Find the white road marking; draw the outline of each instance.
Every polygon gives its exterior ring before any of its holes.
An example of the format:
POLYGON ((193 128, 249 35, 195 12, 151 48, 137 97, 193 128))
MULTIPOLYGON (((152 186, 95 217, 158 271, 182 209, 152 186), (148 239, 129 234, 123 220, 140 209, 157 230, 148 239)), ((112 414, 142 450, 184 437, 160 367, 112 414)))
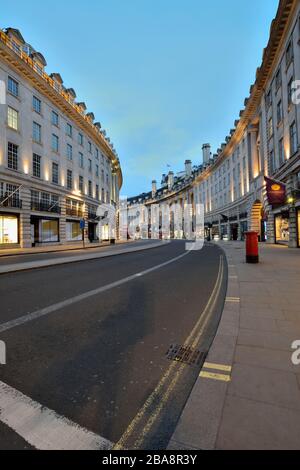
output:
POLYGON ((186 251, 180 255, 165 262, 148 269, 124 278, 122 279, 106 285, 92 290, 79 295, 54 304, 31 313, 22 316, 10 321, 4 323, 0 325, 0 333, 11 329, 34 320, 79 302, 91 297, 107 291, 114 288, 136 279, 146 275, 157 270, 177 261, 185 256, 190 253, 190 251, 186 251))
POLYGON ((32 400, 17 390, 0 381, 0 420, 13 430, 32 446, 40 450, 108 450, 112 448, 113 443, 81 427, 70 420, 62 416, 32 400))

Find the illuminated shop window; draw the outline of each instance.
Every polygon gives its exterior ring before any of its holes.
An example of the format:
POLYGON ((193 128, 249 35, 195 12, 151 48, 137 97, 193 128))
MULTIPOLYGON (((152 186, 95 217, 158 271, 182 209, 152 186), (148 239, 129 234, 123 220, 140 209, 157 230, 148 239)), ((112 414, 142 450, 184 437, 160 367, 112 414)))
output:
POLYGON ((18 243, 18 218, 13 216, 0 216, 0 244, 11 244, 18 243))

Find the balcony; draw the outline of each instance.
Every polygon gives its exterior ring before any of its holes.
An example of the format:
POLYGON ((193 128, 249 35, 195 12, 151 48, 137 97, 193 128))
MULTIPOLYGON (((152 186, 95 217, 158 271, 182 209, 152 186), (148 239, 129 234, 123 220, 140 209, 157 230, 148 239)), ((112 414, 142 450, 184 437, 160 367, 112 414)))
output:
POLYGON ((0 199, 0 207, 11 208, 17 208, 21 209, 22 207, 22 200, 21 200, 17 197, 12 196, 12 197, 5 196, 1 198, 0 199))
POLYGON ((31 209, 32 211, 47 212, 58 214, 62 213, 61 212, 61 208, 56 204, 52 204, 41 202, 36 201, 32 201, 31 204, 31 209))
POLYGON ((78 208, 73 208, 67 207, 66 210, 66 215, 74 217, 83 218, 83 210, 78 208))

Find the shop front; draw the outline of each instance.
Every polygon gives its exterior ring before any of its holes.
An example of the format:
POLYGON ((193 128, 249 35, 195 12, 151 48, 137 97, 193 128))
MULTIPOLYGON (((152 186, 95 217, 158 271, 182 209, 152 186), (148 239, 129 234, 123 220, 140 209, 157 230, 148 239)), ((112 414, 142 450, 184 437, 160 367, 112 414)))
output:
POLYGON ((67 218, 66 223, 66 241, 71 242, 83 241, 82 240, 82 231, 80 227, 80 221, 76 220, 68 220, 67 218))
POLYGON ((19 243, 19 216, 14 214, 0 213, 0 246, 4 247, 10 245, 15 245, 19 243))
POLYGON ((288 244, 290 239, 289 220, 289 213, 288 211, 284 211, 279 214, 275 215, 275 242, 279 244, 288 244))
POLYGON ((35 216, 31 216, 31 235, 32 247, 40 244, 55 243, 59 243, 59 219, 57 218, 35 216))

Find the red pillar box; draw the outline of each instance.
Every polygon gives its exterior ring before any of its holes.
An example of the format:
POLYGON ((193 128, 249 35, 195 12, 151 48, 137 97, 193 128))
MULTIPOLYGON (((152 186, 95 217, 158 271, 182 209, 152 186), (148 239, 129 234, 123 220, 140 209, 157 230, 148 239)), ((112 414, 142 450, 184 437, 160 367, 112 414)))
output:
POLYGON ((258 237, 258 233, 253 231, 245 233, 246 237, 246 262, 249 263, 258 263, 259 261, 258 237))

